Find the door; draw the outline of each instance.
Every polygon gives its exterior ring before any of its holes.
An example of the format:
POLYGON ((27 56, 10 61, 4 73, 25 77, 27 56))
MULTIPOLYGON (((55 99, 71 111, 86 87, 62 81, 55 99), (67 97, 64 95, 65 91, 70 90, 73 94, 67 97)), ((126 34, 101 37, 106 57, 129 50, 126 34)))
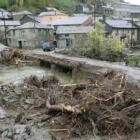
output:
POLYGON ((19 49, 22 49, 22 41, 20 41, 18 43, 19 45, 19 49))

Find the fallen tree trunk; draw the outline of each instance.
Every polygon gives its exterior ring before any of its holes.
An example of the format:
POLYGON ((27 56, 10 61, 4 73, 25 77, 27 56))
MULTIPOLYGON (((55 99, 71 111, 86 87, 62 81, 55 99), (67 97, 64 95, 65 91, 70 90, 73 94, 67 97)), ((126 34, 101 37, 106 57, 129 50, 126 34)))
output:
POLYGON ((50 111, 57 111, 64 112, 68 112, 76 114, 82 114, 82 110, 83 110, 80 106, 80 105, 73 106, 61 104, 55 105, 50 105, 50 99, 49 97, 46 103, 46 108, 50 111))

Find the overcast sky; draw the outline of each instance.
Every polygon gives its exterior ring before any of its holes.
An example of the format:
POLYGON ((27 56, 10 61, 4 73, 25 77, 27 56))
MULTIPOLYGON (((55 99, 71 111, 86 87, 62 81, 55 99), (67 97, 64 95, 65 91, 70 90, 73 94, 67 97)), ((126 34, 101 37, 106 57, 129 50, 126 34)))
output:
POLYGON ((140 0, 125 0, 125 1, 133 4, 137 4, 140 5, 140 0))

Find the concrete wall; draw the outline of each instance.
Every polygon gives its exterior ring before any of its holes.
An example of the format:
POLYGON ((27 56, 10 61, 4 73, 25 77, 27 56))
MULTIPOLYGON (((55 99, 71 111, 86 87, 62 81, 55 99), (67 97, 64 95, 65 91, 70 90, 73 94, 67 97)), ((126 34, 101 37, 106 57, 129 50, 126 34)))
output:
POLYGON ((41 43, 44 42, 48 41, 48 40, 53 38, 52 31, 53 30, 43 29, 19 29, 17 30, 10 30, 7 36, 8 37, 7 41, 8 39, 8 45, 12 47, 16 47, 19 48, 19 42, 23 43, 22 44, 22 47, 25 48, 35 48, 40 47, 41 43))
POLYGON ((13 15, 13 19, 14 21, 18 21, 22 19, 24 16, 25 15, 13 15))
POLYGON ((117 29, 114 29, 111 35, 112 35, 114 39, 119 40, 120 40, 123 35, 126 35, 126 38, 123 40, 125 44, 129 44, 130 46, 131 40, 131 33, 134 32, 134 35, 133 33, 132 37, 137 43, 137 33, 138 35, 137 29, 118 29, 118 30, 117 32, 117 29), (118 32, 118 34, 116 33, 118 32))
POLYGON ((65 34, 67 35, 63 34, 61 35, 56 35, 58 36, 57 41, 58 39, 57 43, 57 47, 60 48, 67 48, 74 47, 78 48, 79 46, 79 48, 86 45, 87 41, 86 43, 87 39, 87 34, 65 34))
POLYGON ((121 11, 123 10, 118 11, 120 10, 115 10, 114 12, 114 16, 120 17, 121 18, 125 18, 130 17, 130 12, 128 10, 124 11, 126 10, 121 11))

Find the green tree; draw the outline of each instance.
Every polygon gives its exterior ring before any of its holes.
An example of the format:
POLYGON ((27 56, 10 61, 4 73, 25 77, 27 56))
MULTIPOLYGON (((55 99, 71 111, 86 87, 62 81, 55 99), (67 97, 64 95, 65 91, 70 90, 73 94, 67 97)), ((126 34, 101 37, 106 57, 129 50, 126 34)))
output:
POLYGON ((114 61, 114 59, 116 59, 122 55, 123 55, 123 52, 124 46, 122 42, 114 39, 110 36, 106 37, 105 34, 105 30, 103 24, 101 22, 97 22, 96 24, 96 28, 90 33, 88 43, 88 47, 90 51, 93 56, 94 57, 95 57, 106 60, 114 61))
POLYGON ((6 9, 8 5, 8 0, 0 0, 0 8, 5 8, 6 9))

